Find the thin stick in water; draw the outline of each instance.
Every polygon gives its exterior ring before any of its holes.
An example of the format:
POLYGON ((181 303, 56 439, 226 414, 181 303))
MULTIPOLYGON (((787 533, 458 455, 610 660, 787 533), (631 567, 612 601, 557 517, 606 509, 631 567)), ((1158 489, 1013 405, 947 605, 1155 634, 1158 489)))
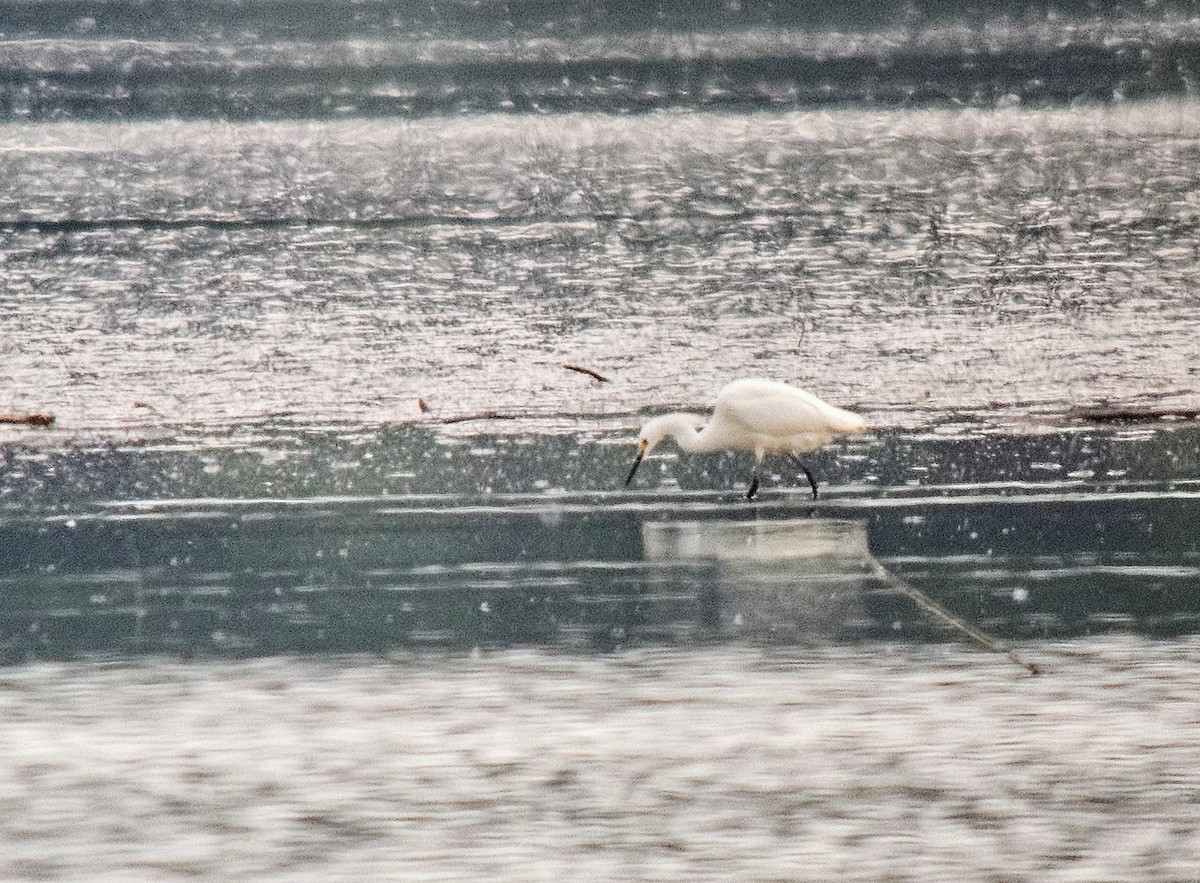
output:
POLYGON ((599 382, 604 383, 610 382, 609 378, 589 368, 571 364, 564 363, 562 366, 564 369, 573 371, 587 375, 599 382))
POLYGON ((881 566, 878 566, 878 575, 894 589, 909 599, 925 612, 957 632, 984 648, 1007 656, 1011 661, 1027 670, 1032 675, 1039 675, 1042 671, 1037 665, 1025 659, 1012 648, 951 612, 923 592, 881 566))

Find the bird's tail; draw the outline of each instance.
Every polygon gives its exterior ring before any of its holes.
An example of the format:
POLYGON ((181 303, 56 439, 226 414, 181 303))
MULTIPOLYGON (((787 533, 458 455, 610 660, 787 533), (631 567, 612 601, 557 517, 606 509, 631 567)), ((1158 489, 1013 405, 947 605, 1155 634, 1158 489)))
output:
POLYGON ((863 418, 856 414, 834 406, 829 406, 826 415, 831 431, 838 434, 856 434, 866 431, 867 425, 863 418))

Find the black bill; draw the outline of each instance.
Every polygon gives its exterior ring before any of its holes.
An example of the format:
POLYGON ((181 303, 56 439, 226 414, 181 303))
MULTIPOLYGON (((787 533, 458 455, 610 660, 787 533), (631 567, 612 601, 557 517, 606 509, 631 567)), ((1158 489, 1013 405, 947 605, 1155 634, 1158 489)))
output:
POLYGON ((644 455, 641 451, 640 451, 634 460, 625 482, 625 486, 627 486, 631 483, 644 455))

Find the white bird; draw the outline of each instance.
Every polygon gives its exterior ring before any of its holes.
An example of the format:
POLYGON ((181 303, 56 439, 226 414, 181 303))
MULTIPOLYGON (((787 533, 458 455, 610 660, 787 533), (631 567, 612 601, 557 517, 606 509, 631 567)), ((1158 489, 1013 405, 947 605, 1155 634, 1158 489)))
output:
MULTIPOLYGON (((746 499, 752 499, 759 485, 759 468, 767 452, 787 452, 796 457, 824 446, 837 435, 865 432, 866 424, 858 415, 826 403, 810 393, 781 382, 756 379, 732 381, 719 392, 711 418, 689 413, 671 413, 653 418, 642 426, 638 442, 638 452, 625 483, 630 484, 643 458, 668 436, 673 437, 683 450, 694 453, 705 453, 723 450, 751 450, 756 458, 746 499)), ((812 488, 813 498, 817 497, 817 482, 808 468, 800 463, 812 488)))

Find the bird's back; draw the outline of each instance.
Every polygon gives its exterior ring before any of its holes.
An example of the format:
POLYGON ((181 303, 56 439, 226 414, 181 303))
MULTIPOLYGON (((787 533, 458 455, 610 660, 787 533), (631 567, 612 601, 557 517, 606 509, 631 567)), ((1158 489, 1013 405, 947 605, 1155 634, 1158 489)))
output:
POLYGON ((754 436, 757 444, 768 450, 811 450, 826 443, 835 435, 862 432, 866 423, 857 415, 827 403, 805 391, 781 382, 767 380, 747 379, 730 382, 720 391, 714 410, 713 422, 730 434, 754 436))

